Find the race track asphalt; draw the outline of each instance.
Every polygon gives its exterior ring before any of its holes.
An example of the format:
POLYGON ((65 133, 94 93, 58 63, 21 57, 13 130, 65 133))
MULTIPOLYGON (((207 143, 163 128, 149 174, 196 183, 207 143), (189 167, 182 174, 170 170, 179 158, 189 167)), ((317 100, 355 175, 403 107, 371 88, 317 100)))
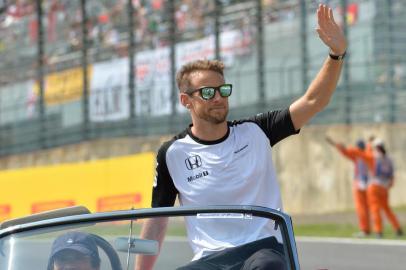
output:
MULTIPOLYGON (((306 270, 319 270, 323 269, 346 270, 380 270, 384 269, 397 270, 404 270, 406 263, 406 241, 395 240, 355 239, 321 238, 297 237, 297 244, 301 269, 306 270)), ((13 267, 10 269, 5 266, 7 262, 3 259, 0 259, 0 270, 46 269, 47 259, 47 254, 49 254, 49 245, 44 244, 44 240, 22 245, 14 254, 14 259, 11 263, 13 267)), ((184 264, 191 259, 192 253, 185 238, 173 238, 169 237, 163 245, 162 253, 157 262, 155 270, 167 270, 174 269, 184 264)), ((106 258, 102 258, 103 264, 102 269, 111 269, 106 262, 106 258)), ((126 253, 119 253, 123 263, 125 263, 126 253)), ((134 256, 131 257, 130 264, 130 269, 133 269, 134 256)))

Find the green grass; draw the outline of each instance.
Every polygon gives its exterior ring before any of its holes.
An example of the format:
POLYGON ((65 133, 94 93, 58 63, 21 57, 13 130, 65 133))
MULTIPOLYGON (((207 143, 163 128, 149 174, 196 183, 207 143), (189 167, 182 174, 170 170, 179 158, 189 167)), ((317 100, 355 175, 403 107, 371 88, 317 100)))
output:
POLYGON ((312 236, 333 237, 350 237, 353 233, 357 231, 357 228, 349 224, 308 224, 304 225, 300 225, 294 226, 294 231, 296 236, 312 236))
MULTIPOLYGON (((328 237, 352 237, 358 231, 358 227, 351 224, 308 224, 304 225, 298 225, 294 226, 295 236, 307 236, 328 237)), ((384 239, 397 239, 406 240, 406 236, 404 235, 401 237, 397 237, 393 231, 392 228, 387 226, 384 230, 384 239)), ((372 234, 368 238, 374 239, 376 235, 372 234)))
MULTIPOLYGON (((344 224, 324 223, 319 224, 308 224, 294 225, 295 236, 306 236, 329 237, 353 237, 353 235, 359 231, 357 226, 353 224, 344 224)), ((99 226, 89 227, 88 231, 101 235, 127 236, 129 232, 129 226, 124 224, 116 225, 110 226, 99 226)), ((186 236, 185 225, 182 223, 175 222, 168 226, 167 236, 186 236)), ((384 230, 384 239, 399 239, 406 240, 406 236, 397 237, 390 226, 386 226, 384 230)), ((133 231, 133 235, 139 235, 141 227, 141 224, 134 224, 133 231)), ((368 238, 375 238, 374 233, 368 238)))
POLYGON ((393 207, 393 209, 396 213, 397 211, 401 212, 404 211, 402 212, 406 211, 406 205, 401 205, 403 206, 399 206, 393 207))
MULTIPOLYGON (((300 224, 294 224, 294 228, 295 236, 335 237, 341 237, 352 238, 354 234, 358 232, 358 227, 353 223, 334 223, 330 220, 326 220, 325 223, 317 223, 319 222, 323 222, 323 220, 318 219, 315 221, 310 220, 310 223, 300 224)), ((128 222, 118 223, 114 222, 112 223, 99 223, 95 226, 84 226, 80 228, 75 228, 78 230, 94 233, 102 236, 105 235, 109 235, 114 237, 119 236, 128 236, 130 223, 128 222)), ((169 223, 167 234, 167 236, 186 236, 185 226, 182 221, 175 220, 169 223)), ((387 223, 384 232, 384 239, 397 239, 406 240, 406 236, 396 237, 391 227, 387 223)), ((37 238, 54 238, 62 232, 52 232, 52 231, 36 237, 37 238)), ((141 223, 133 223, 133 235, 136 236, 140 234, 141 228, 141 223)), ((406 206, 396 208, 395 211, 406 211, 406 206)), ((371 234, 368 238, 375 238, 375 234, 371 234)), ((406 228, 404 228, 404 229, 406 233, 406 228)))
MULTIPOLYGON (((100 235, 121 236, 128 236, 129 232, 129 225, 114 225, 112 226, 98 226, 90 227, 86 231, 100 235)), ((179 226, 168 226, 167 232, 166 235, 175 236, 186 236, 186 232, 184 227, 183 225, 179 226)), ((132 232, 133 235, 140 235, 141 229, 141 225, 139 224, 134 224, 134 226, 132 232)))
MULTIPOLYGON (((294 225, 294 230, 295 236, 331 237, 355 238, 353 235, 358 231, 358 227, 352 224, 340 224, 327 223, 323 224, 312 224, 294 225)), ((128 236, 129 232, 129 225, 119 224, 114 225, 100 226, 94 226, 84 227, 78 230, 84 231, 102 236, 118 237, 119 236, 128 236)), ((183 224, 172 224, 172 226, 168 226, 167 236, 182 236, 186 237, 186 231, 183 224)), ((389 239, 406 240, 406 236, 396 237, 391 227, 386 226, 384 232, 384 239, 389 239)), ((62 233, 61 232, 50 232, 33 236, 36 239, 53 239, 62 233)), ((133 231, 133 236, 136 237, 140 234, 141 224, 134 224, 133 231)), ((375 235, 373 234, 365 238, 375 239, 375 235)))

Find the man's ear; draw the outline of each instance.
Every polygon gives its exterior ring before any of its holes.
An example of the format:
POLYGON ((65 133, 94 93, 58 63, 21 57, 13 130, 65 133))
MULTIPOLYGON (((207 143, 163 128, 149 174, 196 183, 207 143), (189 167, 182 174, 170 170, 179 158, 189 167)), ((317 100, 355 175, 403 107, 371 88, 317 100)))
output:
POLYGON ((190 103, 189 96, 187 94, 183 93, 181 93, 180 96, 180 103, 185 107, 188 109, 190 108, 190 103))

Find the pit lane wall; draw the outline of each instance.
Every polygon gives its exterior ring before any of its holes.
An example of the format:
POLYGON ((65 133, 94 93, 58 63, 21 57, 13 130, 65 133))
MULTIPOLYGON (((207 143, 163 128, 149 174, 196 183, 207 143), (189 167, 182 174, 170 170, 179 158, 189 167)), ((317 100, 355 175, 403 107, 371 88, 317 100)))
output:
POLYGON ((84 205, 92 212, 98 212, 136 208, 150 207, 151 194, 155 155, 151 151, 141 154, 82 162, 15 169, 0 171, 0 221, 58 208, 76 205, 84 205))
POLYGON ((290 137, 275 146, 273 155, 282 191, 282 199, 286 210, 291 213, 300 214, 330 213, 335 212, 353 210, 354 206, 352 190, 354 166, 352 162, 345 158, 333 147, 326 142, 325 138, 327 134, 336 141, 349 145, 354 145, 359 138, 366 139, 373 135, 384 140, 388 155, 392 158, 395 168, 395 184, 390 190, 390 206, 406 206, 406 198, 405 194, 406 186, 406 127, 405 123, 394 124, 378 123, 376 124, 338 125, 319 125, 304 126, 299 135, 290 137))
MULTIPOLYGON (((75 204, 88 206, 91 211, 100 211, 146 207, 150 206, 151 192, 155 163, 155 153, 163 141, 170 139, 172 135, 162 137, 152 136, 145 138, 119 138, 90 141, 58 148, 0 158, 0 219, 4 219, 75 204)), ((406 124, 348 125, 305 126, 298 135, 289 137, 276 145, 273 150, 273 158, 282 192, 284 210, 291 214, 305 214, 326 213, 353 210, 352 187, 353 165, 325 141, 326 135, 346 144, 353 144, 359 138, 367 138, 372 135, 382 138, 385 142, 389 155, 393 158, 395 166, 395 184, 390 193, 390 202, 392 206, 406 206, 406 198, 403 193, 406 188, 406 131, 406 124)))

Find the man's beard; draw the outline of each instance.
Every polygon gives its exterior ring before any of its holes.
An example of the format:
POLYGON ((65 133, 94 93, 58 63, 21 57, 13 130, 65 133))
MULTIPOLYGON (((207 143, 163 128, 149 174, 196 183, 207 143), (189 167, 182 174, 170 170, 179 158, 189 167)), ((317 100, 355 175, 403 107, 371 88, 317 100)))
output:
POLYGON ((199 118, 200 118, 210 123, 215 124, 220 124, 226 121, 226 120, 228 113, 228 108, 227 110, 226 108, 224 113, 220 113, 210 114, 210 110, 208 113, 204 113, 198 114, 199 118))

